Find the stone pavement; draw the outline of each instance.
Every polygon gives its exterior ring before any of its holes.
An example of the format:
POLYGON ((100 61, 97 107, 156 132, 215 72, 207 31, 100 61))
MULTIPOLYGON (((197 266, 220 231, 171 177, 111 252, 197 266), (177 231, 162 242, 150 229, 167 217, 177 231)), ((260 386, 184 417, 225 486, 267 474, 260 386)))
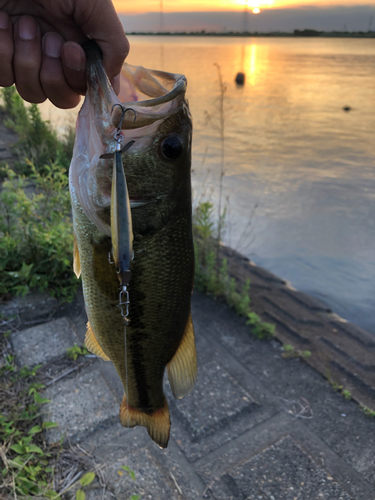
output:
MULTIPOLYGON (((278 340, 262 341, 252 336, 244 319, 239 317, 223 303, 195 292, 192 299, 192 309, 196 335, 199 368, 197 384, 192 393, 180 401, 174 401, 166 381, 166 392, 170 405, 172 425, 170 444, 166 450, 161 450, 152 442, 144 428, 125 429, 119 424, 118 415, 123 389, 111 363, 90 358, 86 366, 63 377, 45 389, 50 402, 45 419, 59 422, 59 427, 48 432, 47 440, 54 441, 62 436, 93 454, 97 462, 103 464, 108 489, 103 491, 96 479, 86 491, 87 500, 114 498, 126 500, 137 493, 142 499, 165 500, 173 499, 262 500, 375 500, 375 419, 367 418, 354 401, 349 401, 333 390, 327 380, 303 360, 282 358, 282 345, 278 340), (129 466, 137 475, 134 482, 122 466, 129 466)), ((86 319, 81 295, 74 304, 56 308, 52 321, 23 330, 12 337, 13 348, 24 364, 53 363, 63 356, 67 345, 75 342, 83 344, 86 319)), ((49 319, 48 307, 40 307, 44 320, 49 319)), ((31 323, 30 311, 25 312, 31 323)))

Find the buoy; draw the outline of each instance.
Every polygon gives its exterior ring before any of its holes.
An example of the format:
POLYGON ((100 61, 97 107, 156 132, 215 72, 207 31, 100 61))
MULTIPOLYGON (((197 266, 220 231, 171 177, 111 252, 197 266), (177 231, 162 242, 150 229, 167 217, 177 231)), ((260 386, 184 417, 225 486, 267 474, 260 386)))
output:
POLYGON ((353 109, 349 106, 345 106, 341 109, 343 109, 343 111, 348 112, 352 110, 353 109))
POLYGON ((244 85, 245 81, 245 74, 242 72, 238 72, 236 76, 235 80, 238 86, 239 85, 244 85))

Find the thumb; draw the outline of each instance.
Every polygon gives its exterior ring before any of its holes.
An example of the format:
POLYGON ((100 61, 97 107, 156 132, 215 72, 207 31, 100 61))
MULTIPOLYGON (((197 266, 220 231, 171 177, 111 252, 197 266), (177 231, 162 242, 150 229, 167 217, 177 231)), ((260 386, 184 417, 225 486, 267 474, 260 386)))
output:
POLYGON ((121 23, 118 17, 111 0, 75 0, 75 5, 74 16, 75 20, 87 37, 96 41, 102 51, 103 57, 103 65, 110 80, 120 73, 122 65, 129 52, 129 43, 126 37, 121 23))

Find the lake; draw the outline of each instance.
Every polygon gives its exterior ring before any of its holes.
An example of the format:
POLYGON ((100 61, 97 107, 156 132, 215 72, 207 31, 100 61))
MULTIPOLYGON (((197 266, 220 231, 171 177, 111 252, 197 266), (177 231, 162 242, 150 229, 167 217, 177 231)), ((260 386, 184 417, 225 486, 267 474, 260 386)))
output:
MULTIPOLYGON (((227 225, 224 242, 277 275, 289 281, 291 285, 324 301, 339 315, 375 333, 375 205, 375 45, 373 40, 353 39, 158 37, 129 37, 131 46, 128 62, 150 68, 186 74, 188 81, 188 96, 194 122, 193 151, 193 184, 195 200, 209 199, 217 206, 219 197, 221 154, 218 68, 213 63, 220 66, 226 89, 224 100, 224 149, 223 203, 227 205, 227 225), (243 88, 235 85, 235 75, 242 70, 247 77, 243 88), (342 110, 344 106, 351 106, 349 113, 342 110)), ((44 105, 44 115, 59 123, 70 112, 52 112, 50 106, 44 105)))

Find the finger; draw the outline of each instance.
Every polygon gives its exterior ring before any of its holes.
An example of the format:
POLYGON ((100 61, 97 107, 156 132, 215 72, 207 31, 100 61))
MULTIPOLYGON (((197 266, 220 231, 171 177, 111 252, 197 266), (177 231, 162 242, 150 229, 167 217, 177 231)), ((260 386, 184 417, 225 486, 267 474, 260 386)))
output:
POLYGON ((9 18, 8 14, 4 11, 0 11, 0 69, 1 67, 0 76, 0 86, 6 87, 11 86, 14 82, 14 76, 12 63, 14 48, 13 44, 12 29, 12 25, 9 18))
POLYGON ((120 76, 119 74, 117 75, 111 79, 111 84, 117 96, 120 92, 120 76))
POLYGON ((85 94, 86 88, 86 77, 85 72, 86 58, 85 53, 81 46, 78 43, 69 41, 63 44, 62 51, 63 72, 68 83, 78 94, 85 94))
POLYGON ((39 78, 42 57, 41 52, 41 39, 40 28, 34 19, 29 16, 23 16, 15 23, 14 48, 14 53, 13 64, 15 81, 17 89, 22 98, 33 103, 40 103, 45 101, 46 97, 41 85, 39 78))
POLYGON ((75 20, 81 27, 84 33, 91 39, 95 40, 101 48, 103 55, 103 64, 106 70, 109 79, 111 79, 120 73, 122 65, 129 51, 129 44, 120 21, 117 15, 111 0, 92 0, 89 4, 83 2, 79 5, 76 5, 75 16, 75 20))
POLYGON ((43 55, 40 78, 43 89, 48 98, 54 105, 60 108, 66 109, 75 107, 80 102, 80 97, 67 83, 62 66, 61 52, 64 40, 60 35, 54 32, 49 32, 44 35, 43 40, 43 55))

